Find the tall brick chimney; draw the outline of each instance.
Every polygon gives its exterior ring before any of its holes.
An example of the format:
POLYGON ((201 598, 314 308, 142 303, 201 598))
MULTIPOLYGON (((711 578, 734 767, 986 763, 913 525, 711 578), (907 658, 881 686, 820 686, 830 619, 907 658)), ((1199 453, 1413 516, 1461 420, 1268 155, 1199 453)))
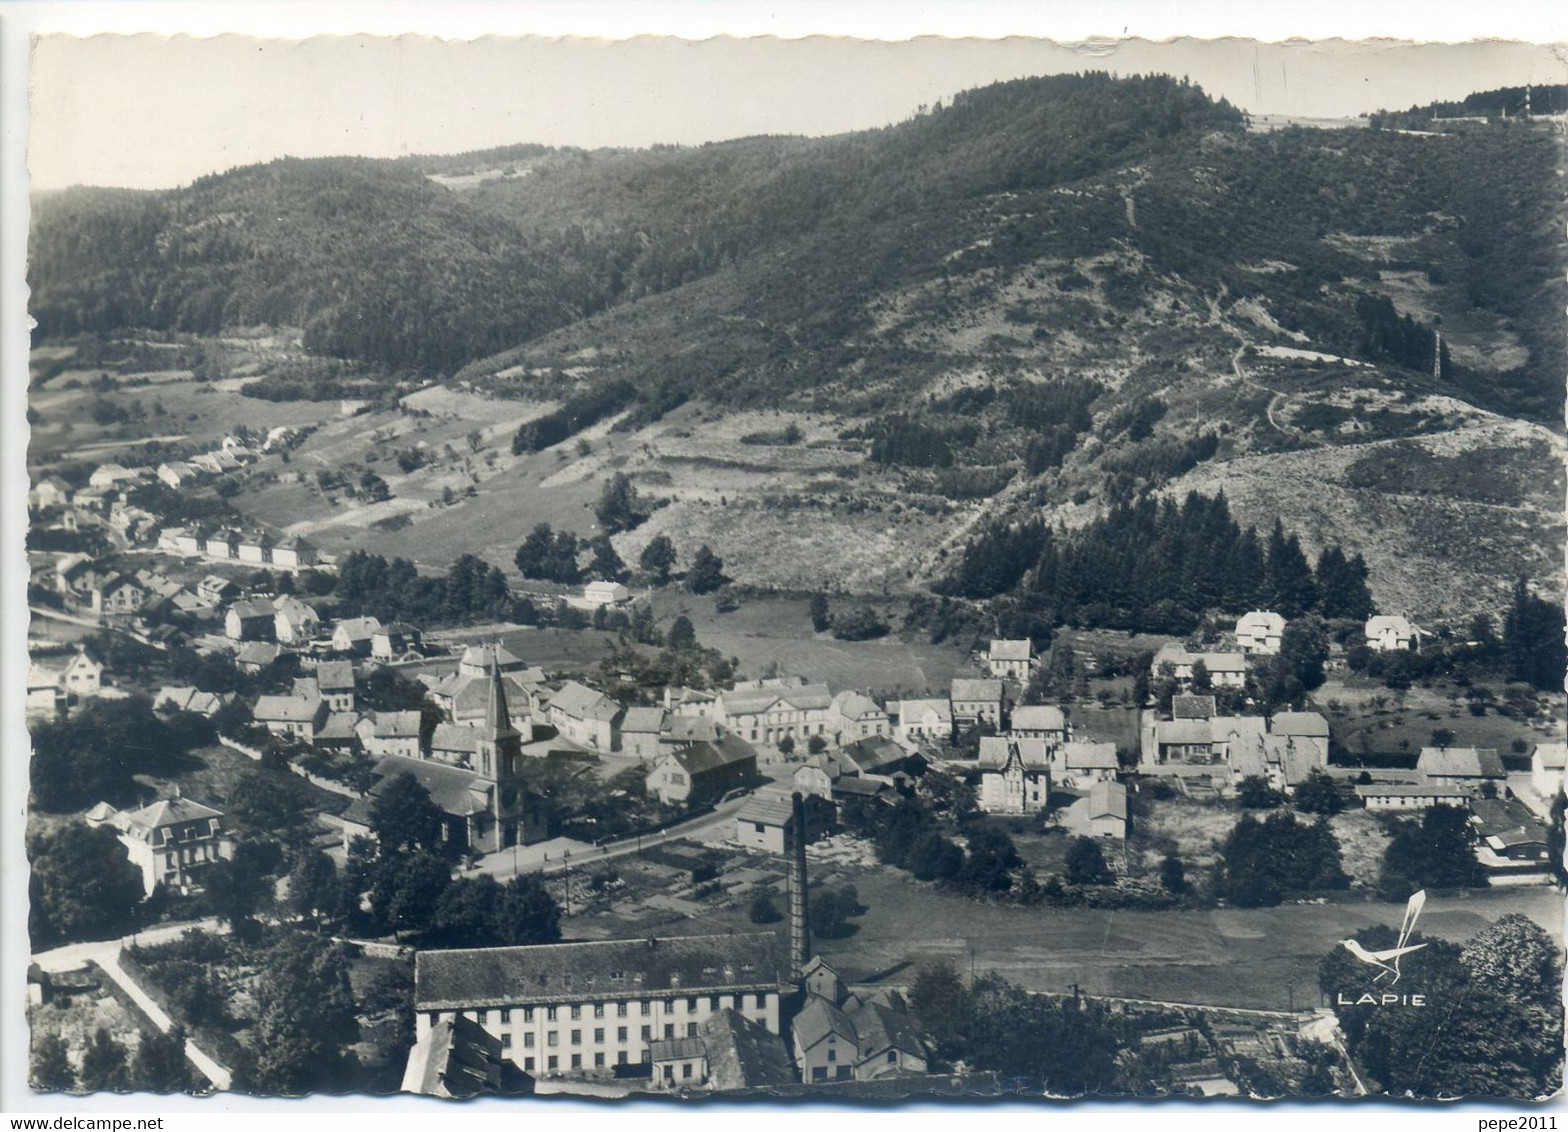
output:
POLYGON ((808 918, 806 848, 807 832, 804 801, 801 794, 797 791, 792 798, 792 817, 793 851, 789 874, 789 908, 791 941, 791 977, 797 981, 801 979, 806 964, 810 958, 810 939, 808 918))

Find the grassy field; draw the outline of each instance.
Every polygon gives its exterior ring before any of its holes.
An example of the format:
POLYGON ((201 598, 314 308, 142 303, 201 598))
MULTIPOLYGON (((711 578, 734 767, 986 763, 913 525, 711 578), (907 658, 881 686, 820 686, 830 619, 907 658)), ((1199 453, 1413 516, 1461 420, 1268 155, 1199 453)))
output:
MULTIPOLYGON (((1404 910, 1400 905, 1373 903, 1289 904, 1270 909, 1217 909, 1146 912, 987 905, 941 892, 880 867, 850 875, 865 909, 852 938, 818 943, 821 954, 858 972, 890 969, 907 962, 944 958, 980 971, 993 970, 1031 989, 1067 991, 1075 982, 1091 993, 1271 1009, 1286 1008, 1293 983, 1297 1004, 1315 1002, 1318 961, 1340 941, 1370 923, 1397 925, 1404 910)), ((1423 933, 1462 942, 1505 913, 1521 912, 1555 935, 1562 923, 1563 896, 1549 889, 1511 889, 1429 900, 1421 925, 1423 933)))
POLYGON ((1329 720, 1333 739, 1346 752, 1405 753, 1414 758, 1423 747, 1434 745, 1433 730, 1445 729, 1453 733, 1452 745, 1491 748, 1510 756, 1514 740, 1522 740, 1530 749, 1538 742, 1560 741, 1564 733, 1560 705, 1553 723, 1529 723, 1507 718, 1490 709, 1482 717, 1471 714, 1457 687, 1440 685, 1429 688, 1414 686, 1401 694, 1353 674, 1342 674, 1326 682, 1312 697, 1329 720))
MULTIPOLYGON (((848 642, 812 632, 806 600, 775 598, 746 600, 733 613, 717 614, 714 599, 671 590, 655 594, 653 608, 661 626, 680 614, 690 618, 700 643, 740 660, 743 677, 760 677, 768 667, 776 665, 777 672, 829 684, 835 691, 852 688, 882 694, 912 696, 945 691, 954 677, 981 675, 973 658, 952 642, 934 645, 919 637, 907 640, 895 633, 872 641, 848 642)), ((840 609, 849 605, 847 601, 834 603, 840 609)))

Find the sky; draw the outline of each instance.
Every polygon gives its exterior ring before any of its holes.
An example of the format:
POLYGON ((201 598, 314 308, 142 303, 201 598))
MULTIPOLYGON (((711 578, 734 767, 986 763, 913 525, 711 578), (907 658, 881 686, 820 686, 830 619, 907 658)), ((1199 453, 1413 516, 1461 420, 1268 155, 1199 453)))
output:
POLYGON ((1407 106, 1508 84, 1568 82, 1564 50, 1516 42, 1415 45, 1390 41, 1093 40, 1070 44, 1018 37, 992 40, 925 37, 894 43, 831 37, 683 39, 499 38, 458 41, 425 36, 280 38, 54 35, 33 43, 28 164, 35 191, 84 184, 161 189, 204 174, 282 156, 448 154, 519 142, 586 147, 688 144, 766 133, 820 135, 887 125, 964 89, 1015 77, 1093 69, 1183 75, 1252 113, 1338 117, 1407 106))

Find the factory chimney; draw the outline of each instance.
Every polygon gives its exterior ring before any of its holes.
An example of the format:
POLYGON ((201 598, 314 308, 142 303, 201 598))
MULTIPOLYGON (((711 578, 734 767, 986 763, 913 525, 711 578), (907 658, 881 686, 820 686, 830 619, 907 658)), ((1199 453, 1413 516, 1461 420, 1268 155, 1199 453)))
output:
POLYGON ((792 817, 793 851, 789 873, 789 909, 791 940, 791 973, 794 980, 800 980, 810 956, 810 943, 807 900, 806 844, 808 839, 804 803, 801 793, 795 792, 792 798, 792 817))

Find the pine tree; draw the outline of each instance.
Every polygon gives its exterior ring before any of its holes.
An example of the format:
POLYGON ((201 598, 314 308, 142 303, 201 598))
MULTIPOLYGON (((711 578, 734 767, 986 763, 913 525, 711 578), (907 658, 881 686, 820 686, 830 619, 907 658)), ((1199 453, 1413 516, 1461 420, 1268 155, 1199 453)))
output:
POLYGON ((1316 593, 1311 570, 1296 535, 1287 537, 1281 522, 1277 517, 1269 538, 1266 571, 1266 587, 1272 607, 1288 618, 1299 616, 1316 605, 1316 593))
POLYGON ((705 543, 695 554, 692 565, 687 574, 687 585, 693 593, 704 594, 719 589, 727 580, 723 574, 723 562, 705 543))
POLYGON ((590 571, 597 578, 609 581, 622 581, 626 572, 624 563, 614 548, 608 535, 601 535, 589 542, 593 557, 590 571))

